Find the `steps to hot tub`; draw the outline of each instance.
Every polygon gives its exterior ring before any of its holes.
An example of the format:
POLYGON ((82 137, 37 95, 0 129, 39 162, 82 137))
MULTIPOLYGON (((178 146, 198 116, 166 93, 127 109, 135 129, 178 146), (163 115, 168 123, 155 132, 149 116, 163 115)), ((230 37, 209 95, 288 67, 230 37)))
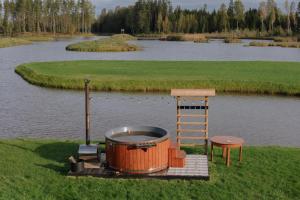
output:
POLYGON ((186 153, 184 151, 180 150, 176 143, 172 143, 168 151, 169 157, 168 155, 169 161, 169 167, 182 168, 185 166, 186 162, 186 153))

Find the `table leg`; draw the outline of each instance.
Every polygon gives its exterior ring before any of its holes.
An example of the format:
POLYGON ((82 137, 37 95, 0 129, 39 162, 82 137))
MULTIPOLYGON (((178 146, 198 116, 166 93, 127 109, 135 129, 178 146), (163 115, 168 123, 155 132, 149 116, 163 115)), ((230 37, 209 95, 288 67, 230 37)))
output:
POLYGON ((225 147, 223 147, 222 150, 222 156, 224 160, 226 157, 226 153, 227 155, 226 151, 227 152, 225 147))
POLYGON ((230 147, 228 147, 227 150, 227 155, 226 164, 228 168, 230 165, 230 147))
POLYGON ((239 162, 243 161, 242 160, 242 145, 240 146, 239 157, 239 162))
POLYGON ((213 161, 213 143, 211 143, 211 154, 210 152, 211 161, 213 161))

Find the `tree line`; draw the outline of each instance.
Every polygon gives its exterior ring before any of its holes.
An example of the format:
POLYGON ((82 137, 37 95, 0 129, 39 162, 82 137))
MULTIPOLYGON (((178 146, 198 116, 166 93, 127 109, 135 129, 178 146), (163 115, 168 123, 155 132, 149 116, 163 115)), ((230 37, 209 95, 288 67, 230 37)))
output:
POLYGON ((262 32, 267 32, 273 35, 285 34, 300 33, 300 2, 291 1, 285 0, 284 10, 280 9, 274 0, 261 1, 257 8, 250 8, 246 11, 242 0, 230 0, 229 5, 221 4, 219 8, 208 12, 206 4, 202 8, 194 9, 182 9, 180 6, 173 9, 170 0, 138 0, 135 4, 127 7, 117 7, 113 10, 109 10, 103 9, 93 25, 94 32, 109 33, 118 33, 122 28, 128 33, 136 34, 139 33, 167 33, 171 32, 180 33, 193 33, 216 32, 224 32, 236 30, 251 30, 262 32))
POLYGON ((72 34, 78 32, 86 33, 90 32, 95 18, 95 8, 89 0, 0 0, 0 33, 1 33, 7 36, 12 36, 20 33, 29 32, 34 32, 38 33, 42 32, 59 33, 65 33, 72 34))

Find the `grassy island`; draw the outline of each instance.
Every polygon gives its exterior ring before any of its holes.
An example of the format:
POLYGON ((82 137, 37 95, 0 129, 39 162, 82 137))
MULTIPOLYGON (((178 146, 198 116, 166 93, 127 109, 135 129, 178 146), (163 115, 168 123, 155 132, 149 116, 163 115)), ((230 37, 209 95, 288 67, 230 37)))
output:
POLYGON ((132 40, 136 39, 132 36, 125 34, 118 34, 117 35, 113 35, 113 36, 108 38, 91 41, 86 41, 80 42, 66 46, 66 50, 71 51, 96 52, 117 52, 132 51, 136 51, 141 49, 136 45, 127 43, 128 40, 132 40))
POLYGON ((92 89, 106 91, 168 91, 172 88, 215 88, 219 92, 255 93, 260 94, 272 94, 295 95, 300 96, 300 81, 299 77, 300 71, 300 62, 287 62, 233 61, 222 62, 214 61, 67 61, 65 62, 47 62, 22 64, 16 68, 16 72, 21 75, 24 79, 33 84, 41 86, 68 89, 80 89, 84 88, 83 79, 88 78, 92 80, 91 85, 92 89))
POLYGON ((260 42, 254 41, 249 43, 249 46, 264 47, 275 47, 292 48, 300 48, 300 42, 260 42))
MULTIPOLYGON (((228 169, 225 165, 220 155, 221 151, 216 149, 214 163, 210 163, 210 171, 211 179, 208 181, 192 180, 194 181, 172 180, 109 179, 87 177, 77 178, 66 177, 69 167, 66 159, 71 155, 75 155, 79 142, 71 141, 45 140, 29 140, 19 139, 5 140, 1 139, 0 144, 0 199, 46 199, 50 200, 59 199, 246 199, 297 199, 300 195, 300 148, 278 147, 245 147, 243 153, 243 162, 239 165, 237 161, 238 155, 238 151, 232 151, 232 164, 228 169)), ((199 150, 190 147, 186 152, 195 153, 199 150)))

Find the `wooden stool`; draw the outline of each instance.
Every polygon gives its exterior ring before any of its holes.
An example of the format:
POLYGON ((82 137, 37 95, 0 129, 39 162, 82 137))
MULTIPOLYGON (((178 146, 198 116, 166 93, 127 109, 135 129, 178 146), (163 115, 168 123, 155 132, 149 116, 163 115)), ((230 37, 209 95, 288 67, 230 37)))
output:
POLYGON ((239 148, 239 162, 241 162, 242 158, 242 146, 244 142, 245 141, 241 138, 230 136, 215 136, 210 139, 211 143, 211 161, 213 161, 213 150, 214 146, 222 147, 223 151, 222 155, 224 159, 226 156, 226 165, 229 166, 230 166, 230 152, 231 148, 239 148))

